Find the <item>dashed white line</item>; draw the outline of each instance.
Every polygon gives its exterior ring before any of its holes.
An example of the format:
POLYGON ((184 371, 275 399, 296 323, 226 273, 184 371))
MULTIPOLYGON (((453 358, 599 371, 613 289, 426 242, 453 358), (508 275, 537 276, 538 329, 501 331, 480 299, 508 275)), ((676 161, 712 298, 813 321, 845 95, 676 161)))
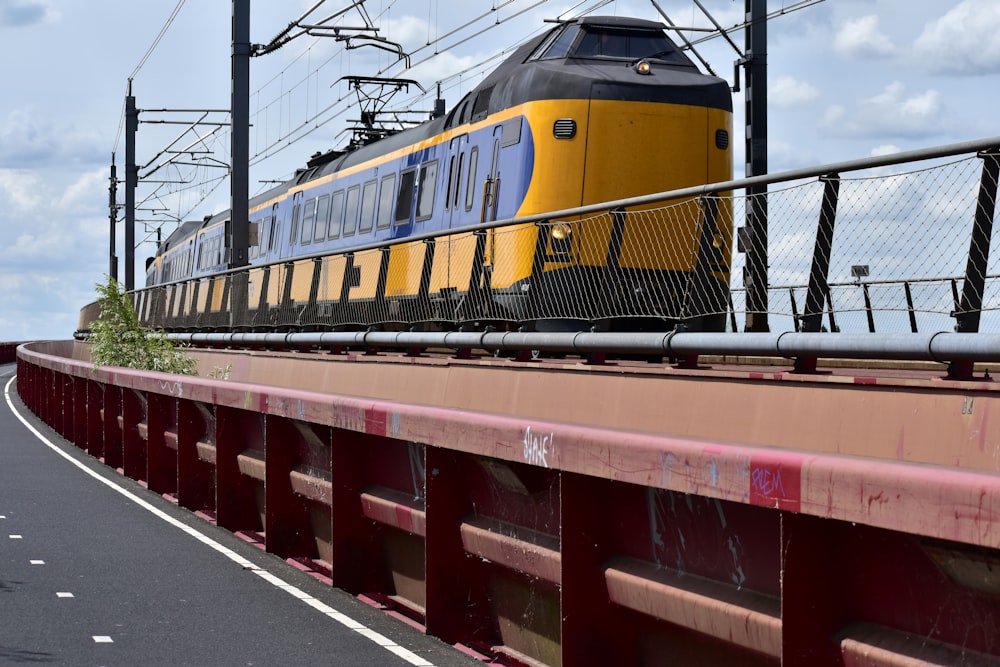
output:
POLYGON ((29 561, 30 565, 44 565, 46 561, 42 560, 31 560, 29 561))
MULTIPOLYGON (((53 451, 81 470, 169 524, 179 529, 228 558, 245 569, 253 572, 269 583, 301 600, 333 620, 360 634, 409 663, 418 667, 436 667, 432 663, 369 628, 352 618, 295 587, 269 572, 260 568, 242 556, 192 527, 167 514, 113 481, 102 476, 68 454, 48 439, 15 409, 10 394, 11 384, 17 379, 14 374, 4 387, 4 395, 10 410, 32 434, 53 451)), ((112 642, 111 638, 106 636, 94 636, 94 642, 112 642)))
POLYGON ((9 534, 9 539, 22 539, 22 535, 16 534, 11 534, 10 536, 9 534))
POLYGON ((70 592, 57 592, 56 595, 59 598, 73 598, 74 594, 70 592))
POLYGON ((93 636, 94 643, 113 643, 113 639, 109 636, 104 636, 97 635, 93 636))

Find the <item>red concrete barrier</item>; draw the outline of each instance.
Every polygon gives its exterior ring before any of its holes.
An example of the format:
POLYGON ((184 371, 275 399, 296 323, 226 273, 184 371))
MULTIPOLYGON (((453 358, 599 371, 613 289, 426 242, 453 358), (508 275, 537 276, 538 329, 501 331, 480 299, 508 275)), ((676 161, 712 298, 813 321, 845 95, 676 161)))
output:
MULTIPOLYGON (((989 385, 905 380, 892 385, 827 378, 752 378, 735 373, 665 377, 647 387, 646 400, 662 405, 664 432, 603 427, 597 414, 590 425, 503 412, 499 399, 496 412, 220 380, 95 367, 62 344, 31 344, 18 353, 18 390, 28 406, 77 446, 221 525, 259 541, 270 553, 303 564, 336 585, 420 624, 430 633, 512 664, 586 665, 662 664, 665 655, 678 664, 902 665, 970 655, 988 665, 1000 660, 1000 475, 988 465, 963 465, 963 460, 1000 460, 1000 427, 987 419, 1000 394, 989 385), (888 392, 912 410, 939 409, 942 430, 968 433, 968 441, 940 441, 956 460, 954 466, 907 460, 905 452, 921 447, 905 423, 872 425, 872 433, 896 433, 897 441, 872 440, 870 458, 808 448, 815 426, 800 416, 853 405, 840 419, 855 420, 888 392), (669 433, 671 401, 656 392, 701 392, 716 419, 761 419, 759 410, 743 415, 736 404, 710 401, 742 392, 750 404, 757 393, 787 390, 788 420, 800 422, 801 448, 669 433)), ((394 368, 368 360, 370 372, 397 391, 413 360, 394 368)), ((496 367, 481 375, 498 398, 505 381, 496 367)), ((553 413, 567 418, 566 392, 552 392, 553 413)), ((436 361, 433 372, 450 372, 436 361)))
POLYGON ((4 364, 13 363, 16 359, 16 348, 23 343, 16 342, 0 342, 0 363, 4 364))

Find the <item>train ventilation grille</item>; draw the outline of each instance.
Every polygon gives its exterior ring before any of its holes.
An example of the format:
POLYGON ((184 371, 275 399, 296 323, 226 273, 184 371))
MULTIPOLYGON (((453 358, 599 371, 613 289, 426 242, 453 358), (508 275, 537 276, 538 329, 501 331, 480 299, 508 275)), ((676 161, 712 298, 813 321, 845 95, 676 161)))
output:
POLYGON ((571 119, 557 119, 554 123, 553 132, 554 136, 559 139, 571 139, 576 135, 577 127, 575 120, 571 119))

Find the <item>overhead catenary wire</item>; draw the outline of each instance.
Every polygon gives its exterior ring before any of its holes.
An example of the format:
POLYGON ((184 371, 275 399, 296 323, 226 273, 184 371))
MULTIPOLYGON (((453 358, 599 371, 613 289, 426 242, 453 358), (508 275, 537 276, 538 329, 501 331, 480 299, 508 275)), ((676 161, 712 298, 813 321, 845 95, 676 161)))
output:
MULTIPOLYGON (((179 13, 186 1, 187 0, 178 0, 177 4, 167 19, 154 40, 132 72, 128 77, 128 91, 130 94, 132 82, 149 59, 160 43, 179 13)), ((114 152, 117 152, 122 132, 124 127, 125 113, 124 101, 121 116, 116 136, 114 152)))
MULTIPOLYGON (((251 121, 256 137, 256 145, 250 157, 250 166, 257 167, 345 116, 359 104, 347 91, 324 96, 321 81, 331 67, 339 67, 348 51, 342 44, 333 50, 317 47, 325 37, 315 37, 253 92, 255 112, 251 121)), ((430 17, 440 16, 440 0, 428 0, 427 12, 428 22, 426 43, 411 50, 407 55, 415 56, 408 66, 400 59, 375 67, 378 75, 403 76, 443 54, 458 48, 545 5, 548 0, 495 0, 468 19, 449 29, 430 17)), ((455 72, 446 75, 438 81, 443 94, 465 86, 477 72, 483 72, 525 42, 550 27, 542 25, 514 44, 455 72)), ((349 0, 340 4, 347 7, 320 21, 333 27, 335 21, 344 22, 345 15, 357 9, 366 24, 373 27, 393 25, 389 20, 391 10, 400 8, 397 0, 384 0, 377 12, 369 13, 362 0, 349 0)), ((611 3, 614 0, 578 0, 563 10, 558 19, 589 14, 611 3)), ((414 113, 428 98, 428 94, 417 94, 394 99, 394 111, 414 113)), ((185 2, 181 0, 135 71, 139 71, 158 45, 185 2)), ((290 23, 275 39, 286 35, 325 4, 324 0, 310 3, 309 11, 290 23)), ((781 8, 782 14, 792 11, 800 5, 814 4, 823 0, 801 0, 781 8)), ((190 192, 196 185, 172 188, 177 195, 190 192)), ((201 174, 211 177, 210 183, 219 178, 217 174, 201 174)), ((147 163, 147 168, 159 168, 147 163)), ((334 80, 340 77, 326 75, 334 80)))

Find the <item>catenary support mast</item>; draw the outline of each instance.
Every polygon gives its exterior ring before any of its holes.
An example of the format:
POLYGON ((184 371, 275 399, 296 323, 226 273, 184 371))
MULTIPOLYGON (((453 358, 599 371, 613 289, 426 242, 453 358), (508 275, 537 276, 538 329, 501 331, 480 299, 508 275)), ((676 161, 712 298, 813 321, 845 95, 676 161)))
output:
POLYGON ((230 254, 229 268, 238 268, 248 265, 249 225, 248 203, 249 195, 249 65, 251 48, 249 35, 250 13, 250 0, 233 0, 231 118, 232 126, 231 173, 231 189, 230 254))
POLYGON ((132 81, 129 79, 125 113, 126 157, 125 227, 125 288, 130 291, 134 289, 135 257, 135 195, 138 182, 138 168, 136 164, 136 136, 138 128, 138 112, 135 98, 132 94, 132 81))
MULTIPOLYGON (((745 64, 746 68, 745 121, 746 178, 767 174, 767 5, 766 0, 746 0, 746 35, 745 64)), ((768 315, 768 228, 767 185, 747 188, 746 221, 746 263, 744 281, 747 296, 746 319, 746 331, 769 332, 768 315)))

